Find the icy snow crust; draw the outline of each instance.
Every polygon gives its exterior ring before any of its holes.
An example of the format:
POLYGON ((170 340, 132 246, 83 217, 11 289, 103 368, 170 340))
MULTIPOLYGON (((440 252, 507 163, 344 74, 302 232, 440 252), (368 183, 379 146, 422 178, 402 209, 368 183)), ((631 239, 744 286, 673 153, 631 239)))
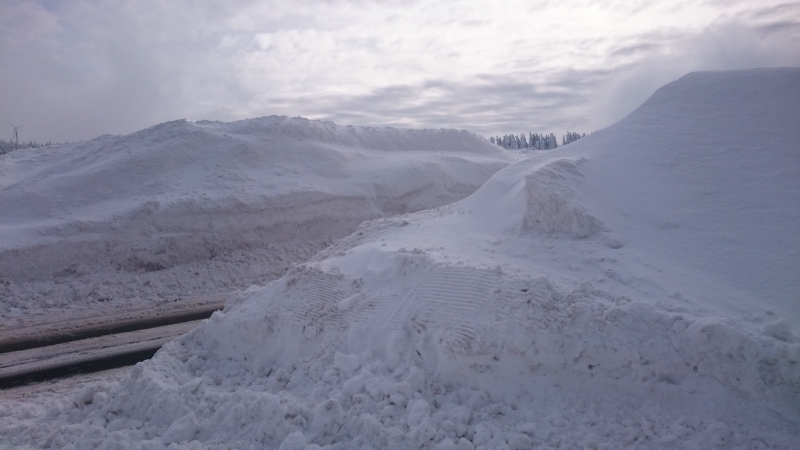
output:
POLYGON ((362 221, 431 208, 462 199, 482 185, 495 172, 516 160, 511 154, 466 131, 346 127, 327 122, 274 116, 228 123, 176 121, 162 124, 125 136, 105 136, 86 143, 13 152, 0 157, 0 299, 0 318, 11 319, 44 308, 66 307, 83 308, 108 300, 138 303, 199 293, 224 292, 269 282, 286 272, 291 263, 304 262, 335 239, 351 233, 362 221))
POLYGON ((475 194, 450 206, 362 224, 356 232, 269 285, 244 292, 201 327, 165 347, 152 360, 138 364, 120 384, 93 384, 49 411, 8 409, 0 430, 8 446, 53 447, 221 448, 332 449, 728 448, 796 448, 800 427, 800 341, 797 335, 797 274, 800 137, 800 68, 690 74, 666 86, 622 122, 552 153, 537 155, 498 172, 475 194))

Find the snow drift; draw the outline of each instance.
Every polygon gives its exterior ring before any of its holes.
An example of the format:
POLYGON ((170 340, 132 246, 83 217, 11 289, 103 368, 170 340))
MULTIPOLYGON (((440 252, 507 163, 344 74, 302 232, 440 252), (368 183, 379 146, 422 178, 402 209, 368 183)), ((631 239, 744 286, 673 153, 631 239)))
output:
POLYGON ((68 445, 209 448, 344 449, 358 448, 517 449, 542 448, 792 448, 800 431, 800 342, 797 335, 797 279, 800 190, 800 126, 800 68, 690 74, 666 86, 622 122, 552 153, 540 154, 501 170, 469 198, 443 208, 363 223, 357 231, 271 284, 244 292, 202 326, 163 348, 152 360, 138 364, 120 384, 93 384, 43 417, 30 419, 10 413, 0 429, 10 445, 39 447, 68 445))
POLYGON ((345 127, 326 122, 273 116, 230 123, 177 121, 165 123, 125 136, 104 136, 86 143, 14 152, 0 157, 0 279, 14 286, 4 286, 1 314, 10 314, 9 307, 30 308, 118 297, 173 296, 212 289, 230 290, 273 279, 293 262, 304 261, 333 240, 349 234, 364 220, 427 209, 458 200, 475 191, 492 174, 512 161, 510 154, 467 131, 345 127), (245 264, 262 276, 241 271, 245 264), (236 274, 222 284, 220 274, 236 274))

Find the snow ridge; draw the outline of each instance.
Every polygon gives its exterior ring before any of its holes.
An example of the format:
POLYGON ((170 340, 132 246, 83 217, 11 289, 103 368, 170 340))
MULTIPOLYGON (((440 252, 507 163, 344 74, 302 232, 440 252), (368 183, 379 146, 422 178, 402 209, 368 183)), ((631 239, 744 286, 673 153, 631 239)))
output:
POLYGON ((304 261, 337 238, 349 234, 364 220, 436 207, 468 196, 495 172, 515 159, 475 134, 460 130, 412 130, 344 126, 298 118, 272 116, 229 123, 176 121, 164 123, 124 136, 103 136, 86 143, 16 152, 0 157, 0 292, 5 301, 0 305, 0 317, 15 318, 23 310, 78 306, 104 299, 143 301, 154 298, 238 289, 270 281, 294 263, 304 261))

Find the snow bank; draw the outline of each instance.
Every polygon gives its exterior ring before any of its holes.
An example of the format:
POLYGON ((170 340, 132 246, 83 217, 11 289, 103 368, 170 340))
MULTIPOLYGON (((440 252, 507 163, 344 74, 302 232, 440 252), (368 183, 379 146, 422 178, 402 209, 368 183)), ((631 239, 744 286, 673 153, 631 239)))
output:
POLYGON ((332 241, 350 233, 364 220, 432 208, 464 198, 514 158, 505 151, 466 131, 344 127, 327 122, 273 116, 230 123, 177 121, 165 123, 125 136, 104 136, 83 144, 25 150, 0 157, 0 277, 1 315, 13 315, 12 307, 23 309, 74 305, 104 299, 143 299, 240 288, 274 279, 295 262, 304 261, 332 241))
POLYGON ((797 281, 788 276, 797 268, 800 140, 798 134, 800 68, 690 74, 656 92, 644 105, 618 124, 554 152, 537 155, 498 172, 479 191, 452 206, 363 223, 357 231, 265 287, 245 291, 201 327, 163 348, 152 360, 138 364, 120 384, 93 384, 42 418, 9 412, 0 427, 9 445, 40 447, 69 445, 210 448, 340 449, 719 448, 795 448, 800 430, 800 341, 797 334, 797 281))

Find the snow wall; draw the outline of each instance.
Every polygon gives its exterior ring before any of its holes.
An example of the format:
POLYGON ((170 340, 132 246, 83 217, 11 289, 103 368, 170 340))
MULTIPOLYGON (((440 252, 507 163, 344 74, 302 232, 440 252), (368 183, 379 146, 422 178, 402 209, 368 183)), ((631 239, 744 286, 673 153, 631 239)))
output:
POLYGON ((227 291, 269 281, 284 273, 292 263, 305 261, 334 239, 348 235, 364 220, 432 208, 461 199, 478 189, 492 174, 516 160, 507 152, 464 130, 424 130, 339 126, 329 122, 273 116, 228 123, 173 121, 124 136, 105 136, 80 144, 19 151, 0 156, 0 281, 5 316, 10 305, 21 310, 106 299, 168 296, 227 291))

